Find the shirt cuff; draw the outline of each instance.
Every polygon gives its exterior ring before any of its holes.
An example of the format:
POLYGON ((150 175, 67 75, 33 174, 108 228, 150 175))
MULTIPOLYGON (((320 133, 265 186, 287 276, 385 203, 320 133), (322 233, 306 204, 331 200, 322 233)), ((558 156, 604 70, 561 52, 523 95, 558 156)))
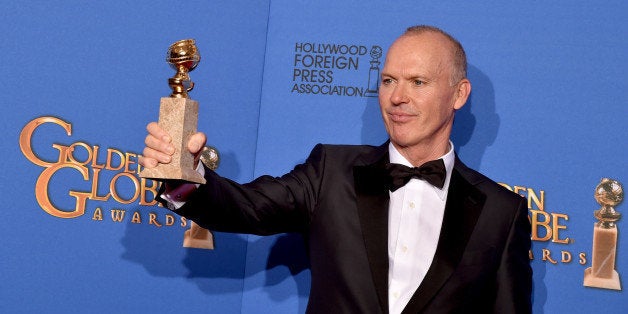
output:
MULTIPOLYGON (((160 195, 161 198, 167 202, 167 208, 172 210, 176 210, 182 207, 186 202, 188 198, 201 184, 189 183, 184 183, 177 187, 160 195)), ((196 171, 203 176, 205 175, 205 170, 202 164, 199 161, 196 171)))

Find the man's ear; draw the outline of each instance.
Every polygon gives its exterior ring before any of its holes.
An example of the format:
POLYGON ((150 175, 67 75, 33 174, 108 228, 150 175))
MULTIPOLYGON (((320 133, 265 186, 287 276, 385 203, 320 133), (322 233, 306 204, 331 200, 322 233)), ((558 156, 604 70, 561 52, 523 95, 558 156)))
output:
POLYGON ((456 90, 456 98, 454 104, 454 110, 458 110, 464 106, 470 94, 471 90, 471 84, 469 80, 465 78, 464 78, 455 86, 456 90))

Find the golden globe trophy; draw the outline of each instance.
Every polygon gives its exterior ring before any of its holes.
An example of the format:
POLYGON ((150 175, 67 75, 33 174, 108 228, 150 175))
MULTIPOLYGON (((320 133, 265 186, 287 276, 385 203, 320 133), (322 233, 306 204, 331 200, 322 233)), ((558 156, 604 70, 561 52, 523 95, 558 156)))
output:
POLYGON ((594 217, 599 220, 594 227, 592 257, 592 266, 585 270, 583 286, 608 289, 621 290, 621 287, 619 275, 615 268, 616 253, 617 247, 617 234, 618 230, 616 224, 621 215, 615 211, 615 206, 622 202, 623 198, 623 188, 619 182, 604 177, 596 187, 594 196, 596 200, 602 207, 594 212, 594 217))
POLYGON ((195 183, 204 184, 205 180, 194 168, 194 156, 187 150, 187 143, 190 136, 196 132, 198 120, 198 102, 188 98, 188 93, 193 89, 194 83, 190 80, 189 72, 195 69, 200 60, 200 55, 193 39, 179 40, 171 45, 168 50, 166 60, 177 72, 168 82, 172 90, 170 97, 162 97, 160 101, 159 126, 170 135, 175 151, 169 164, 160 164, 154 168, 145 168, 139 173, 140 177, 154 179, 169 179, 182 180, 195 183))

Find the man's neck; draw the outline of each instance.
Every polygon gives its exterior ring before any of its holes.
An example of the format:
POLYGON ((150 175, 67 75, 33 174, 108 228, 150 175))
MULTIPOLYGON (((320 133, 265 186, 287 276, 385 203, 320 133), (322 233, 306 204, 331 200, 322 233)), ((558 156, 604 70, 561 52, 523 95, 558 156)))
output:
POLYGON ((399 153, 410 162, 413 166, 418 167, 426 162, 437 159, 446 154, 449 150, 449 139, 426 145, 401 146, 394 143, 393 144, 399 153))

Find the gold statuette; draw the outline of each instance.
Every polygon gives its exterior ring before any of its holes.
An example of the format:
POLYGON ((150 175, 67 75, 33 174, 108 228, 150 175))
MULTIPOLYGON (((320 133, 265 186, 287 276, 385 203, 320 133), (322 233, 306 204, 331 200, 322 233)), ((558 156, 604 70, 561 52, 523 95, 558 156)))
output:
POLYGON ((616 211, 614 207, 623 201, 623 189, 620 182, 606 178, 603 178, 596 188, 594 196, 596 200, 602 207, 594 212, 594 217, 599 220, 594 227, 592 257, 592 267, 585 269, 584 282, 584 286, 608 289, 621 290, 621 287, 619 275, 615 268, 616 253, 617 247, 617 233, 618 231, 616 223, 619 219, 621 215, 616 211))
POLYGON ((176 74, 168 80, 169 85, 172 90, 170 97, 162 97, 160 102, 159 125, 170 135, 175 151, 169 164, 160 164, 154 168, 146 168, 140 172, 139 177, 164 180, 169 179, 182 180, 190 182, 204 184, 205 180, 194 168, 194 156, 187 150, 187 143, 190 136, 196 132, 198 119, 198 102, 188 98, 188 93, 193 89, 194 85, 189 76, 189 72, 195 69, 200 60, 200 55, 193 39, 188 39, 175 42, 170 46, 165 60, 176 70, 176 74))

